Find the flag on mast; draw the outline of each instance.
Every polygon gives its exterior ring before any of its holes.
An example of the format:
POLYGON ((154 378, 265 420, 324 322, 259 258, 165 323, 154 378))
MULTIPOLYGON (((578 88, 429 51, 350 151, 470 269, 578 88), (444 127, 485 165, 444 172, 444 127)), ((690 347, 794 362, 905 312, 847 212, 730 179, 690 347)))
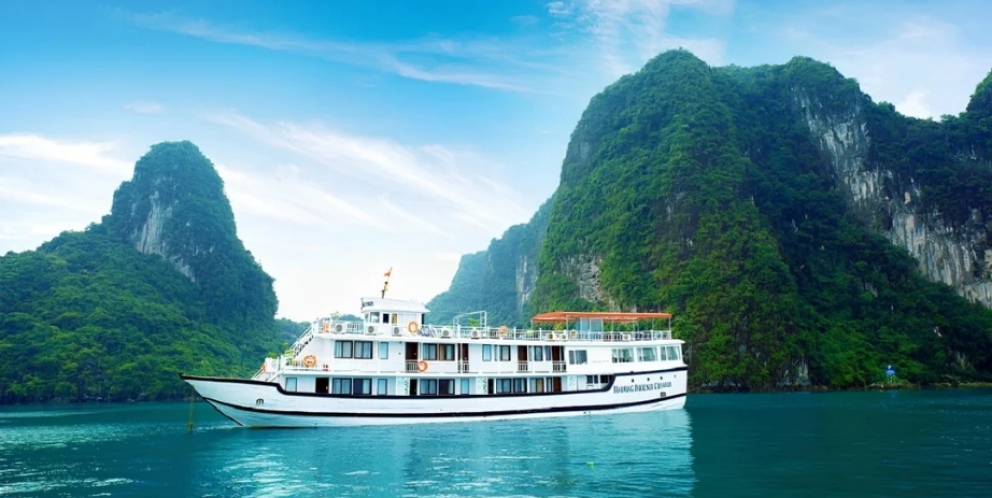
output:
POLYGON ((383 287, 381 297, 384 298, 385 294, 388 289, 389 278, 390 278, 392 270, 391 266, 384 275, 386 279, 383 287))

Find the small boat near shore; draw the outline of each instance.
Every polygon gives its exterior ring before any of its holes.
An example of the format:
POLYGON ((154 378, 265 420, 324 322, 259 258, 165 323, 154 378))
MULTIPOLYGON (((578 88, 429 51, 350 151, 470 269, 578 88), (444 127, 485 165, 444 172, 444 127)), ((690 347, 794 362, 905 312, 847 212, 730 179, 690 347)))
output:
POLYGON ((685 405, 688 368, 682 359, 682 341, 671 337, 671 315, 664 313, 558 312, 534 315, 529 328, 490 327, 483 311, 457 316, 449 326, 425 324, 427 309, 421 302, 381 298, 362 298, 361 321, 344 321, 329 317, 315 320, 287 352, 276 358, 267 358, 251 379, 207 377, 179 374, 203 399, 236 424, 248 427, 299 427, 402 424, 508 419, 678 409, 685 405), (668 326, 655 328, 659 320, 668 326))

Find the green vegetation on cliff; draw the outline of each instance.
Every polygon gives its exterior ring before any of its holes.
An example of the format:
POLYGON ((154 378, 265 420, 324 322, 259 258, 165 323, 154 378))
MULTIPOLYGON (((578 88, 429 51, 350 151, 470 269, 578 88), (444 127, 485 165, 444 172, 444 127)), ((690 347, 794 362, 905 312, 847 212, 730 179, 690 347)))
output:
MULTIPOLYGON (((892 363, 902 378, 918 383, 992 376, 992 312, 955 294, 949 286, 927 281, 914 258, 879 234, 894 222, 880 213, 856 213, 840 179, 844 165, 831 164, 831 151, 843 162, 853 154, 847 148, 863 146, 868 170, 882 171, 884 202, 903 202, 904 192, 920 189, 913 201, 921 220, 956 227, 970 224, 987 240, 988 220, 992 219, 992 112, 992 74, 978 88, 966 113, 937 122, 900 116, 889 103, 877 104, 830 66, 800 56, 781 66, 711 68, 686 51, 672 51, 659 55, 636 74, 625 76, 593 98, 571 137, 541 248, 538 280, 529 306, 533 311, 609 309, 673 311, 676 334, 685 340, 693 385, 718 389, 765 389, 791 385, 862 386, 882 379, 885 366, 892 363), (859 131, 836 124, 853 116, 863 120, 867 138, 858 143, 859 131), (812 126, 827 126, 825 138, 813 132, 812 126)), ((474 302, 475 307, 505 306, 506 301, 474 302)))
POLYGON ((66 232, 34 250, 0 256, 0 399, 4 402, 99 399, 171 399, 190 393, 175 374, 180 371, 209 375, 243 375, 253 372, 266 354, 280 348, 279 328, 273 318, 277 303, 269 278, 237 239, 232 212, 215 169, 193 144, 184 142, 158 144, 136 164, 134 180, 124 183, 115 194, 112 214, 81 232, 66 232), (142 244, 147 255, 134 248, 142 244))

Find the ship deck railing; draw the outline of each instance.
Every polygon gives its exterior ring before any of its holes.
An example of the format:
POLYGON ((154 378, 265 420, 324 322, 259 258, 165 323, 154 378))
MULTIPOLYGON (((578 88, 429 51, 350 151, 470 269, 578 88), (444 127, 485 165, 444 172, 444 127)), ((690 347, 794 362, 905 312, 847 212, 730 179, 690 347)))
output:
POLYGON ((341 326, 322 327, 318 330, 312 327, 293 345, 296 355, 315 336, 341 336, 408 337, 479 340, 479 339, 502 340, 547 341, 555 342, 574 341, 611 342, 629 342, 663 340, 672 340, 671 330, 603 331, 553 330, 498 327, 486 327, 425 325, 410 333, 408 328, 395 324, 371 324, 365 325, 359 322, 336 323, 341 326))

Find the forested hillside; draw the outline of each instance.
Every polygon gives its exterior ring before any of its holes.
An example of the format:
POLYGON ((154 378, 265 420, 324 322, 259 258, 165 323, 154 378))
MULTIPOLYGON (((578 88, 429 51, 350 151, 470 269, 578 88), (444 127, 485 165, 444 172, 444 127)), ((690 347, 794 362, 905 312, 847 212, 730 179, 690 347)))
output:
MULTIPOLYGON (((859 386, 881 380, 886 364, 895 366, 900 377, 916 382, 989 378, 992 373, 992 311, 959 295, 987 288, 992 189, 991 75, 979 85, 966 112, 937 122, 904 117, 888 103, 877 104, 830 66, 801 56, 781 66, 713 68, 682 50, 662 53, 636 74, 625 76, 593 98, 572 135, 550 211, 530 310, 655 310, 675 313, 675 334, 684 340, 693 385, 717 389, 764 389, 798 385, 859 386)), ((509 299, 480 303, 480 307, 507 307, 509 299)))
POLYGON ((278 351, 284 341, 273 318, 277 304, 271 280, 237 238, 232 211, 224 194, 222 182, 209 160, 190 142, 157 144, 136 164, 134 179, 123 184, 115 194, 112 213, 82 232, 66 232, 34 250, 0 256, 0 401, 9 402, 100 399, 115 400, 176 398, 190 393, 175 373, 182 371, 208 375, 241 375, 253 372, 267 353, 278 351))

